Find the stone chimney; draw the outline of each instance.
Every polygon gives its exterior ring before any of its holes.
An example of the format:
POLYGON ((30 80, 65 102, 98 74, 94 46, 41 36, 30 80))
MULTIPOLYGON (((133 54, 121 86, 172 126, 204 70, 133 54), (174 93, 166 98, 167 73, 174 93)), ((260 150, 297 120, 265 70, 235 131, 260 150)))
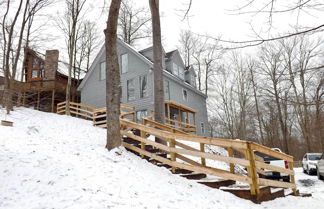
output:
POLYGON ((58 63, 59 51, 57 50, 46 50, 45 60, 44 73, 44 80, 55 80, 56 77, 56 73, 58 68, 58 63))

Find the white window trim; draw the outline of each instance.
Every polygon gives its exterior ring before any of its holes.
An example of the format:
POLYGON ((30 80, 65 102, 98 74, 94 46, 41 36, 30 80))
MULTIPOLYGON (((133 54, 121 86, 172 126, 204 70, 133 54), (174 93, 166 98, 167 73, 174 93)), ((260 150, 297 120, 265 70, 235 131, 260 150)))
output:
POLYGON ((105 63, 105 68, 106 66, 106 62, 104 61, 102 62, 100 62, 99 65, 99 81, 102 81, 106 79, 106 74, 104 69, 104 74, 102 74, 102 69, 103 71, 102 67, 101 69, 102 63, 105 63), (102 75, 104 75, 104 79, 103 76, 102 75))
POLYGON ((129 58, 128 60, 129 56, 128 58, 128 53, 125 53, 120 55, 121 70, 121 74, 123 74, 129 72, 129 58), (127 68, 125 72, 123 70, 123 56, 124 56, 127 55, 127 68))

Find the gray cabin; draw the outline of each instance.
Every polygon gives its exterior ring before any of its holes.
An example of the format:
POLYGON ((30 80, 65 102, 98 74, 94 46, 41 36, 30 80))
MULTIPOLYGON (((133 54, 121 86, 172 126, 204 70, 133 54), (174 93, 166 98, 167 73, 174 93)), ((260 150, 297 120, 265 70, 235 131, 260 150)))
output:
MULTIPOLYGON (((189 132, 193 132, 199 135, 206 136, 210 136, 206 104, 206 95, 196 89, 196 75, 193 67, 185 67, 178 50, 175 50, 167 53, 163 52, 165 57, 164 75, 165 101, 166 123, 185 131, 189 132)), ((153 49, 151 47, 138 51, 129 45, 118 39, 117 44, 117 49, 119 57, 119 63, 121 75, 121 80, 122 94, 121 103, 135 107, 137 115, 137 120, 149 115, 154 110, 153 71, 153 49)), ((78 88, 81 93, 81 103, 99 108, 105 107, 106 103, 105 88, 106 77, 105 68, 105 49, 103 45, 91 66, 89 71, 78 88)))

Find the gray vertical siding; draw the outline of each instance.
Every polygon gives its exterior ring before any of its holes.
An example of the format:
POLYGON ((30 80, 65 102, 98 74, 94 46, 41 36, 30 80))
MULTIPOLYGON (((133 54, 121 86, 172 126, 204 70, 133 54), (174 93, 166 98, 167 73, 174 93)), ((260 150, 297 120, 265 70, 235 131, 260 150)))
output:
MULTIPOLYGON (((135 107, 136 111, 143 110, 147 110, 149 113, 154 107, 154 103, 153 86, 154 86, 152 66, 146 62, 139 58, 138 54, 136 54, 128 48, 118 42, 117 48, 120 61, 120 55, 127 53, 128 55, 128 72, 121 74, 122 102, 124 104, 130 105, 135 107), (148 82, 148 96, 145 98, 140 98, 140 86, 139 77, 147 74, 148 82), (127 101, 127 80, 134 79, 135 85, 135 100, 131 101, 127 101)), ((182 80, 173 75, 168 72, 164 72, 164 80, 169 82, 170 92, 170 100, 193 109, 197 111, 196 118, 197 134, 207 136, 209 135, 206 102, 206 97, 188 84, 187 84, 182 80), (182 92, 183 88, 187 90, 188 97, 187 101, 183 100, 183 96, 182 92), (200 125, 202 121, 205 126, 205 134, 201 134, 200 125)), ((80 87, 81 93, 81 103, 92 106, 99 108, 106 106, 106 90, 105 84, 106 80, 99 80, 99 66, 101 62, 105 61, 105 51, 103 46, 90 68, 94 68, 88 74, 86 79, 80 87)), ((181 56, 173 56, 172 60, 166 63, 167 68, 172 67, 172 62, 175 62, 178 66, 183 66, 181 58, 181 56)), ((149 51, 146 55, 150 55, 149 51)))

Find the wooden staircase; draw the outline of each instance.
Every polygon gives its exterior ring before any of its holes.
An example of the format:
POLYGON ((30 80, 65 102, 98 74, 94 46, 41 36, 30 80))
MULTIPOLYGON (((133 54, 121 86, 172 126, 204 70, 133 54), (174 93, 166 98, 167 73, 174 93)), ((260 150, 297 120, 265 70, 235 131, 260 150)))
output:
MULTIPOLYGON (((121 126, 122 145, 129 151, 155 165, 170 170, 172 173, 212 188, 216 188, 233 194, 239 197, 251 200, 256 203, 264 201, 272 200, 278 197, 284 197, 285 193, 284 189, 290 189, 292 195, 300 195, 295 184, 295 176, 293 168, 293 157, 273 150, 267 147, 252 142, 236 140, 224 139, 205 137, 189 134, 168 125, 158 123, 147 118, 143 119, 142 124, 134 122, 136 117, 135 110, 131 107, 123 105, 121 111, 121 116, 120 120, 121 126), (289 166, 288 168, 283 168, 267 164, 255 155, 255 151, 287 161, 289 166), (290 175, 290 182, 283 182, 264 178, 265 170, 269 170, 290 175), (214 152, 206 152, 204 148, 207 147, 219 147, 228 151, 226 156, 220 155, 214 152), (217 161, 228 164, 229 170, 214 167, 212 162, 217 161), (163 140, 165 144, 155 143, 155 138, 163 140), (234 168, 245 168, 244 172, 237 172, 234 168)), ((85 105, 74 103, 69 103, 73 116, 84 118, 89 120, 93 120, 93 125, 106 128, 106 108, 98 109, 85 105)), ((66 103, 59 103, 57 109, 57 113, 64 114, 66 103)))
MULTIPOLYGON (((251 195, 250 188, 247 186, 240 186, 236 185, 236 181, 232 180, 216 178, 207 178, 207 175, 204 173, 194 172, 190 170, 185 169, 177 168, 172 172, 172 166, 163 163, 159 161, 146 156, 142 157, 142 158, 155 165, 160 167, 164 167, 174 174, 196 182, 212 188, 219 189, 223 191, 231 193, 238 197, 250 200, 256 203, 260 203, 264 201, 268 201, 273 200, 279 197, 286 197, 284 189, 280 188, 274 188, 269 186, 265 186, 261 187, 259 195, 251 195)), ((153 153, 157 155, 171 160, 169 155, 161 150, 155 148, 151 145, 145 145, 144 150, 150 153, 153 153)), ((123 137, 123 142, 135 147, 141 148, 141 143, 128 137, 123 137)), ((131 149, 125 148, 127 150, 140 157, 142 156, 139 153, 134 151, 131 149)))

